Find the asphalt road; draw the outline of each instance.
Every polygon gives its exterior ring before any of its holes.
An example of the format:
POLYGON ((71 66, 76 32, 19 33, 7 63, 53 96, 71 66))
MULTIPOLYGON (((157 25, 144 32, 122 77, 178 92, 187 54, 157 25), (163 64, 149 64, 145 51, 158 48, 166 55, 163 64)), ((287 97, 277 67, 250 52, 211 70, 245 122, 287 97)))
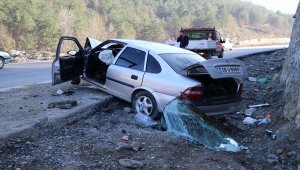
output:
MULTIPOLYGON (((16 63, 10 63, 4 66, 4 68, 0 70, 0 90, 3 90, 16 87, 20 87, 28 85, 50 82, 51 82, 51 65, 52 61, 43 61, 39 62, 16 63)), ((226 51, 224 55, 224 58, 235 58, 241 56, 252 54, 269 51, 279 49, 285 48, 287 47, 282 45, 280 46, 273 46, 255 47, 235 48, 231 51, 226 51)))
POLYGON ((16 63, 10 63, 4 66, 4 68, 0 70, 0 89, 5 89, 14 87, 18 87, 35 84, 39 83, 43 83, 50 82, 51 80, 51 65, 52 61, 44 61, 40 62, 36 62, 16 63))

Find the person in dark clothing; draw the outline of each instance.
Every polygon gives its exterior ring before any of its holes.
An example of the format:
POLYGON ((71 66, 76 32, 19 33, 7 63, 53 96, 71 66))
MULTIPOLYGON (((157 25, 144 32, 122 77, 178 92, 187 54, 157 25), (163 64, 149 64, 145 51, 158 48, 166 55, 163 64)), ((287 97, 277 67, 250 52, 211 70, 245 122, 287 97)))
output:
POLYGON ((180 34, 178 38, 177 37, 177 42, 180 42, 180 48, 186 48, 188 46, 189 42, 189 37, 185 35, 184 31, 180 31, 180 34))

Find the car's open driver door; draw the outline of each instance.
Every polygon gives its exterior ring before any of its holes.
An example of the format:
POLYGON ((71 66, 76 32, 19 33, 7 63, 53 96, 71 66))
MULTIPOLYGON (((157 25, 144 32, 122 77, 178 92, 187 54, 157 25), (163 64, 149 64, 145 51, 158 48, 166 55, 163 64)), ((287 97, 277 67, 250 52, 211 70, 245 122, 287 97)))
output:
POLYGON ((52 85, 53 85, 65 82, 74 79, 75 77, 79 77, 83 73, 84 59, 84 51, 82 47, 77 39, 73 37, 64 36, 60 38, 57 48, 56 53, 56 57, 52 64, 52 85))

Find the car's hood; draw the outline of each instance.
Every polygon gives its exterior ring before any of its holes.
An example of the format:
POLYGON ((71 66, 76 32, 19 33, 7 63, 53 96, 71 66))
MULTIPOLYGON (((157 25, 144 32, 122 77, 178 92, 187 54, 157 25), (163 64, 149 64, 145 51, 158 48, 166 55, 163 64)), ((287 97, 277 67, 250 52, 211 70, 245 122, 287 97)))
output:
POLYGON ((212 78, 217 79, 221 78, 234 77, 239 79, 243 79, 246 75, 246 69, 244 64, 242 61, 235 59, 210 59, 212 60, 207 60, 197 64, 191 67, 187 70, 189 75, 196 75, 208 73, 212 78), (202 68, 204 67, 205 69, 202 68))
POLYGON ((0 52, 0 56, 4 57, 5 58, 11 58, 9 54, 5 52, 1 51, 0 52))

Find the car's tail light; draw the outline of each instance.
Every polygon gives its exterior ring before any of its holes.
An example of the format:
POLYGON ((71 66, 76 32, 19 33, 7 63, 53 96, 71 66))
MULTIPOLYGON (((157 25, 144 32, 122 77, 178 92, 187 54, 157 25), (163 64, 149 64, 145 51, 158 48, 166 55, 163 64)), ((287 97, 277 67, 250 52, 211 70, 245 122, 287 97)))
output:
POLYGON ((187 98, 191 100, 198 100, 202 99, 203 95, 202 97, 203 92, 202 94, 203 88, 201 87, 191 87, 189 88, 188 88, 183 92, 179 98, 182 99, 187 98))
POLYGON ((240 83, 238 87, 238 93, 242 93, 243 89, 243 83, 240 83))

